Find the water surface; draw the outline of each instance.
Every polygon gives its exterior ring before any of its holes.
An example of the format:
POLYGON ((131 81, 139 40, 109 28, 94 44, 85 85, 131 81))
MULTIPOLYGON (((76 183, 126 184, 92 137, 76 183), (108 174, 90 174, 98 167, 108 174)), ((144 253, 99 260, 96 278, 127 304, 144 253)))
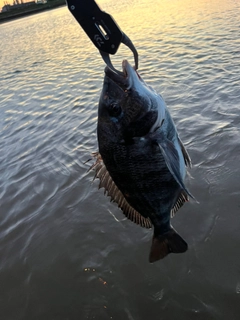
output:
MULTIPOLYGON (((93 173, 86 173, 89 165, 84 163, 97 148, 96 132, 97 106, 102 84, 104 65, 97 51, 65 7, 0 25, 0 130, 0 319, 6 320, 127 319, 131 320, 160 319, 184 320, 197 319, 238 320, 240 311, 240 191, 239 187, 240 123, 240 2, 232 0, 207 1, 175 0, 99 1, 102 8, 113 15, 117 22, 133 41, 139 52, 140 58, 139 74, 163 95, 174 119, 181 137, 191 155, 193 167, 185 183, 201 204, 190 202, 183 207, 172 221, 173 225, 189 244, 188 253, 170 256, 154 265, 147 262, 153 232, 145 230, 125 219, 120 210, 97 189, 97 182, 92 183, 93 173)), ((114 65, 120 68, 122 58, 132 58, 128 50, 121 46, 117 56, 113 58, 114 65)))

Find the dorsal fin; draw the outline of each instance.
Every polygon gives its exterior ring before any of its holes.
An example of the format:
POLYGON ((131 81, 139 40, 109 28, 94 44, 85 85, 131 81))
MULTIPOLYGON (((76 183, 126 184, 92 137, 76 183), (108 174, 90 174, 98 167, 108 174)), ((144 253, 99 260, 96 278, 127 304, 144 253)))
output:
POLYGON ((152 224, 149 218, 145 218, 128 203, 126 199, 122 193, 118 188, 111 177, 101 157, 100 153, 97 152, 92 155, 96 158, 96 162, 91 166, 89 170, 94 170, 95 174, 94 178, 100 178, 99 189, 103 187, 105 189, 104 193, 111 197, 111 201, 116 202, 119 208, 121 208, 125 216, 132 221, 146 228, 151 228, 152 224))
POLYGON ((182 191, 179 196, 176 202, 171 210, 171 218, 173 218, 178 210, 182 207, 184 203, 189 201, 189 198, 187 193, 183 190, 182 191))

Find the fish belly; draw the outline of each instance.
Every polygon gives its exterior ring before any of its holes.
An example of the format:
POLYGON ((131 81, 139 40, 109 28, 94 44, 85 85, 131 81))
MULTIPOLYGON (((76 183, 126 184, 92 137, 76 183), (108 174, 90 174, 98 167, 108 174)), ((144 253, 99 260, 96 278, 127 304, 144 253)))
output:
POLYGON ((108 171, 115 183, 131 206, 145 217, 149 217, 153 222, 156 218, 159 222, 170 221, 170 212, 180 192, 180 188, 167 167, 164 159, 158 146, 149 139, 140 138, 127 145, 117 144, 99 150, 108 171))

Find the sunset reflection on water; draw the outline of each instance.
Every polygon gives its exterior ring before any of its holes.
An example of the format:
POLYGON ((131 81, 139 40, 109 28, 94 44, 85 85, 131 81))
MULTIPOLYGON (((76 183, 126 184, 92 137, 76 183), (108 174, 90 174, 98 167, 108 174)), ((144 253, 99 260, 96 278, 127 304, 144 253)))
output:
MULTIPOLYGON (((185 183, 200 203, 187 202, 172 220, 173 225, 189 244, 189 251, 180 255, 170 255, 159 263, 149 264, 148 257, 153 231, 143 229, 126 219, 119 208, 106 197, 93 181, 93 174, 88 172, 92 152, 98 151, 96 131, 99 99, 103 81, 105 64, 96 49, 66 7, 40 13, 0 25, 0 63, 1 67, 0 88, 0 197, 0 318, 5 320, 128 319, 142 320, 153 319, 191 320, 196 318, 211 320, 239 320, 239 275, 240 257, 237 253, 240 246, 239 201, 240 107, 239 100, 240 66, 239 33, 240 1, 231 0, 155 0, 113 1, 97 1, 103 10, 111 14, 124 32, 131 38, 139 53, 139 75, 163 96, 174 120, 181 138, 192 159, 193 166, 185 183)), ((122 44, 120 49, 112 59, 115 67, 121 69, 122 58, 133 62, 132 53, 122 44)))

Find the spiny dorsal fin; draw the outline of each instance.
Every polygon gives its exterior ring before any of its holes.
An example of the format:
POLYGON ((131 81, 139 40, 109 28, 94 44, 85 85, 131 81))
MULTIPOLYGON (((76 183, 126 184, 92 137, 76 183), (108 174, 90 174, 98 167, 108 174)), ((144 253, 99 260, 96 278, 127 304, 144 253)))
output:
POLYGON ((116 202, 119 208, 121 208, 125 216, 132 221, 146 228, 151 228, 152 224, 149 218, 145 218, 130 205, 122 193, 118 188, 112 179, 108 171, 105 166, 100 154, 97 152, 92 155, 96 158, 96 162, 91 166, 89 170, 94 170, 95 174, 94 178, 100 178, 99 189, 103 187, 105 189, 104 193, 111 197, 111 201, 116 202))
POLYGON ((178 210, 182 207, 184 203, 189 201, 189 198, 186 192, 184 191, 182 191, 179 196, 176 202, 171 210, 171 218, 173 218, 178 210))

